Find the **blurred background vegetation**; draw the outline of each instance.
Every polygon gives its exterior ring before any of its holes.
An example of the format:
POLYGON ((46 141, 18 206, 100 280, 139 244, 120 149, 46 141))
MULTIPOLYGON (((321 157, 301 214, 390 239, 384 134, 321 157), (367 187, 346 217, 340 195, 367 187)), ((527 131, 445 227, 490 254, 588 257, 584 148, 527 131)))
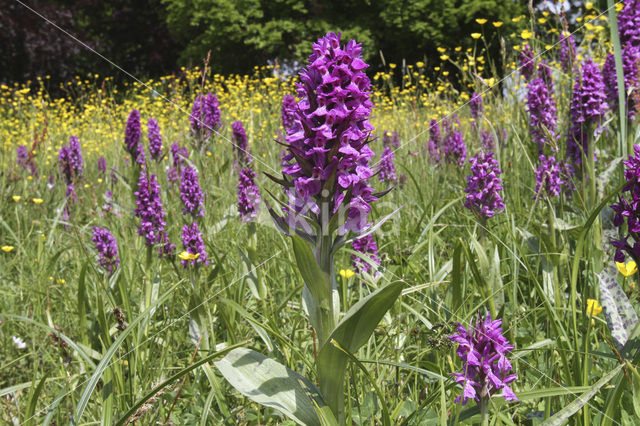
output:
POLYGON ((437 47, 474 47, 469 33, 484 31, 475 18, 485 18, 489 21, 505 21, 499 32, 492 31, 487 41, 489 51, 498 56, 501 37, 506 37, 517 29, 512 17, 527 13, 527 1, 519 0, 186 0, 51 0, 47 1, 9 0, 0 9, 0 82, 22 82, 49 74, 51 82, 65 81, 74 76, 86 74, 117 75, 117 70, 29 9, 34 10, 137 77, 147 78, 170 74, 183 66, 189 67, 200 64, 211 49, 211 67, 215 73, 247 73, 255 66, 277 61, 285 69, 296 69, 296 61, 304 60, 314 40, 328 31, 342 31, 346 39, 355 38, 364 45, 365 58, 375 70, 382 67, 383 61, 400 63, 404 60, 413 62, 437 56, 437 47))

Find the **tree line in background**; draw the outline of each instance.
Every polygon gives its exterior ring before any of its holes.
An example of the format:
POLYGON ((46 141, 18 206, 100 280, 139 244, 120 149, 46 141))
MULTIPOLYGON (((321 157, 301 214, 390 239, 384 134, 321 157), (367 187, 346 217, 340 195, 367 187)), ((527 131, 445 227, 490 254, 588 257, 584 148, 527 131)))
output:
POLYGON ((346 39, 354 38, 363 43, 365 59, 375 68, 381 65, 383 56, 387 62, 416 61, 438 56, 437 47, 470 47, 483 41, 470 39, 469 33, 484 31, 474 18, 505 22, 499 30, 485 24, 490 51, 497 53, 500 47, 500 35, 506 37, 517 28, 510 18, 527 12, 527 2, 514 0, 182 0, 117 0, 109 1, 89 0, 9 1, 0 8, 0 82, 23 81, 49 75, 52 81, 62 81, 89 73, 126 77, 111 65, 26 7, 31 8, 116 64, 137 77, 153 77, 172 73, 181 67, 200 64, 211 50, 211 68, 218 73, 247 73, 255 66, 276 60, 282 63, 293 63, 304 59, 316 38, 329 31, 342 31, 346 39))

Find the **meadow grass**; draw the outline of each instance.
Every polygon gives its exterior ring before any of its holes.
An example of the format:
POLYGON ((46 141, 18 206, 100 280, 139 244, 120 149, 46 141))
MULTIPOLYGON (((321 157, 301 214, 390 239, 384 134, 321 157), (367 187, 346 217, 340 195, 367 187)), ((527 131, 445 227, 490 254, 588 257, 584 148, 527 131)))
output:
MULTIPOLYGON (((156 80, 116 87, 106 78, 86 75, 64 85, 65 97, 48 96, 46 75, 33 86, 0 86, 0 245, 14 248, 0 252, 0 369, 1 423, 21 424, 108 424, 138 419, 143 424, 292 424, 277 411, 255 404, 232 389, 211 363, 236 346, 251 347, 314 381, 314 335, 300 304, 302 281, 289 241, 273 225, 263 202, 276 203, 268 194, 282 195, 262 173, 280 174, 281 99, 294 91, 294 79, 275 78, 268 66, 246 76, 214 76, 198 68, 156 80), (130 109, 140 109, 146 145, 146 119, 158 119, 166 154, 172 142, 188 148, 205 194, 206 215, 199 223, 211 264, 185 270, 178 261, 152 257, 136 230, 133 170, 123 147, 124 126, 130 109), (249 225, 238 219, 230 124, 241 119, 248 135, 263 200, 258 218, 249 225), (224 125, 202 150, 195 149, 188 118, 196 94, 217 93, 224 125), (67 220, 63 219, 66 188, 60 177, 56 154, 72 134, 80 139, 85 171, 76 183, 77 198, 67 220), (108 227, 118 242, 120 265, 110 278, 99 267, 91 237, 92 226, 108 227), (15 152, 18 144, 32 145, 39 177, 16 165, 15 152), (96 170, 100 156, 106 158, 107 174, 96 170), (105 209, 107 190, 114 194, 110 209, 105 209), (121 310, 126 324, 119 323, 112 311, 121 310), (24 349, 13 343, 14 336, 24 340, 24 349)), ((553 68, 561 136, 569 124, 569 103, 575 75, 562 72, 552 47, 561 26, 549 19, 540 35, 518 34, 510 41, 517 49, 504 55, 508 77, 499 84, 479 38, 476 51, 446 50, 446 58, 402 67, 391 64, 373 76, 374 165, 379 161, 384 131, 397 131, 401 145, 395 156, 397 172, 407 179, 373 207, 372 221, 403 207, 374 234, 382 258, 379 274, 341 274, 337 277, 344 311, 372 291, 396 280, 405 283, 402 297, 383 318, 371 339, 355 355, 361 364, 351 363, 347 384, 347 422, 375 425, 384 421, 383 405, 394 424, 471 423, 479 421, 479 407, 453 402, 460 390, 449 374, 461 369, 450 338, 458 322, 466 324, 489 309, 503 321, 504 335, 516 346, 511 358, 519 379, 512 384, 520 403, 491 399, 491 421, 495 424, 535 424, 568 406, 591 388, 599 391, 569 420, 574 424, 632 424, 640 417, 637 371, 628 366, 603 388, 593 386, 620 364, 604 315, 587 315, 587 299, 600 299, 597 273, 613 261, 601 236, 611 219, 608 206, 620 190, 623 148, 616 114, 597 141, 597 193, 590 192, 592 180, 578 183, 572 198, 535 198, 537 148, 531 140, 524 96, 526 81, 514 70, 522 43, 531 43, 553 68), (479 132, 472 127, 467 101, 471 90, 483 93, 484 112, 474 127, 492 132, 504 183, 505 211, 483 223, 464 207, 467 165, 435 164, 427 152, 429 122, 456 113, 470 156, 481 150, 479 132), (450 83, 442 63, 453 64, 461 71, 459 82, 450 83), (437 79, 426 78, 427 67, 436 68, 437 79), (626 392, 615 393, 629 381, 626 392)), ((168 155, 160 162, 149 161, 147 167, 160 181, 169 237, 176 245, 184 222, 178 184, 167 182, 168 155)), ((593 11, 578 54, 602 62, 610 46, 605 22, 593 11)), ((637 311, 637 274, 619 280, 637 311)), ((349 247, 337 256, 335 270, 352 270, 349 247)), ((629 121, 628 139, 638 144, 638 125, 629 121)), ((373 186, 381 191, 388 186, 374 177, 373 186)))

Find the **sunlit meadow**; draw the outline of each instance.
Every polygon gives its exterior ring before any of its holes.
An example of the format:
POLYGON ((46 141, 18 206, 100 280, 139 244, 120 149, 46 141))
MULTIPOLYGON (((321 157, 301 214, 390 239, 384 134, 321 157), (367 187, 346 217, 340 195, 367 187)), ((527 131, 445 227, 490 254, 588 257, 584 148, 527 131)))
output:
POLYGON ((117 87, 109 76, 81 75, 55 89, 66 95, 53 97, 47 75, 25 85, 0 86, 0 422, 4 424, 502 424, 640 424, 640 336, 637 262, 640 256, 640 147, 640 91, 640 3, 628 0, 601 11, 588 2, 571 36, 563 17, 546 12, 512 18, 526 28, 517 34, 502 33, 502 22, 477 19, 484 32, 469 34, 476 48, 438 48, 440 56, 412 64, 384 63, 384 71, 365 69, 356 46, 327 34, 314 48, 314 56, 300 76, 286 76, 275 66, 256 67, 251 75, 213 75, 206 64, 155 80, 132 81, 117 87), (325 114, 346 98, 348 113, 325 114), (494 62, 487 51, 498 46, 494 62))

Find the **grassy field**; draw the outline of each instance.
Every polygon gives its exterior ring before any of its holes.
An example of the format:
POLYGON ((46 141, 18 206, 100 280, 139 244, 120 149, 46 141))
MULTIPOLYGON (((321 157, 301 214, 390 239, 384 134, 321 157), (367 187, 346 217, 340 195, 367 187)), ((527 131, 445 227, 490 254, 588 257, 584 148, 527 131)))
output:
MULTIPOLYGON (((116 89, 107 76, 82 76, 62 86, 67 96, 52 98, 46 76, 28 85, 0 86, 0 395, 2 424, 293 424, 293 420, 238 393, 222 376, 219 361, 238 347, 251 348, 315 382, 322 381, 316 360, 322 344, 304 312, 301 294, 307 276, 291 239, 278 231, 266 207, 286 198, 281 188, 263 173, 281 176, 282 96, 295 93, 296 78, 278 78, 273 67, 261 67, 249 76, 210 75, 205 66, 149 82, 134 82, 116 89), (169 239, 177 246, 174 255, 160 259, 136 232, 140 221, 134 214, 140 168, 132 165, 124 143, 126 119, 134 108, 140 112, 147 173, 157 175, 169 239), (169 181, 173 159, 169 147, 174 143, 189 150, 188 163, 197 170, 206 212, 197 219, 210 263, 184 268, 180 261, 186 252, 180 242, 182 227, 196 219, 184 215, 179 181, 169 181), (246 129, 261 200, 256 218, 246 223, 237 210, 238 169, 234 166, 232 123, 240 120, 246 129), (193 133, 189 117, 197 94, 217 94, 222 126, 203 145, 193 133), (72 175, 75 197, 69 193, 57 155, 72 135, 78 137, 84 162, 82 172, 72 175), (93 227, 108 228, 117 241, 119 264, 110 275, 101 264, 92 237, 93 227), (162 136, 164 157, 154 162, 148 154, 147 119, 157 119, 162 136), (17 145, 27 145, 27 162, 16 163, 17 145), (99 158, 106 159, 106 173, 98 169, 99 158)), ((508 402, 496 395, 488 401, 490 424, 538 424, 545 420, 575 424, 640 424, 640 376, 638 372, 638 273, 618 273, 609 241, 614 232, 612 209, 624 185, 624 161, 639 141, 639 126, 616 107, 608 108, 579 170, 568 178, 576 188, 555 196, 536 187, 539 149, 532 137, 527 95, 531 80, 522 75, 520 55, 527 44, 535 51, 535 68, 545 60, 551 72, 557 109, 557 130, 543 152, 564 161, 569 155, 570 102, 583 61, 592 58, 600 68, 609 52, 621 52, 617 34, 611 40, 607 12, 589 8, 582 20, 574 66, 564 70, 559 55, 562 20, 551 14, 513 19, 531 19, 531 32, 500 34, 500 23, 485 23, 486 34, 474 34, 476 50, 442 49, 442 57, 410 65, 386 64, 386 70, 368 73, 372 83, 372 169, 378 171, 386 132, 397 132, 399 144, 394 150, 397 180, 369 179, 375 190, 394 189, 372 206, 369 222, 377 222, 396 212, 372 233, 380 254, 368 272, 353 264, 351 244, 337 252, 332 261, 342 314, 374 292, 400 283, 401 293, 354 355, 346 370, 344 424, 471 424, 486 420, 476 402, 456 403, 461 388, 450 373, 463 371, 450 335, 487 313, 502 320, 503 334, 515 348, 508 354, 518 379, 509 384, 520 401, 508 402), (504 211, 484 219, 465 207, 469 157, 492 150, 502 173, 504 211), (467 152, 466 161, 436 161, 429 149, 431 119, 440 123, 443 135, 461 132, 467 152), (507 39, 504 52, 505 75, 497 75, 485 49, 501 35, 507 39), (478 116, 469 106, 472 92, 481 93, 483 109, 478 116)))

